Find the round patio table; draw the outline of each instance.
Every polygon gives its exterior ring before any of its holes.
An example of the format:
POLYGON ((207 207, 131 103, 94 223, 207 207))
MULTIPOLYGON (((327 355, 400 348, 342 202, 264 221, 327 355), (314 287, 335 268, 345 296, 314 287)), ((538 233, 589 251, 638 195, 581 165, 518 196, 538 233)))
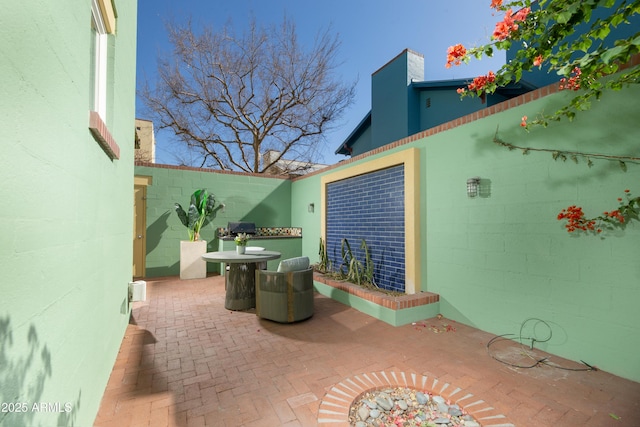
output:
POLYGON ((282 253, 278 252, 262 250, 248 250, 243 254, 237 254, 236 251, 226 251, 210 252, 202 255, 202 259, 208 262, 222 262, 229 265, 225 301, 225 308, 233 311, 255 308, 256 304, 255 293, 255 276, 256 264, 280 258, 282 253))

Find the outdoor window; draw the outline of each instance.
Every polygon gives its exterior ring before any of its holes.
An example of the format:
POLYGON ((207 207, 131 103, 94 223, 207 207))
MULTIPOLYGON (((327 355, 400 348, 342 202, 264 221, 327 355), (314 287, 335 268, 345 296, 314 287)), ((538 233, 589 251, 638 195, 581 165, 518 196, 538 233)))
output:
POLYGON ((95 139, 112 159, 118 159, 120 154, 118 145, 113 138, 107 128, 107 104, 109 79, 108 54, 109 37, 115 34, 115 12, 111 0, 91 0, 91 35, 90 58, 90 74, 89 128, 95 139))
POLYGON ((107 45, 108 41, 106 28, 103 17, 97 2, 99 0, 92 0, 92 8, 91 31, 92 35, 91 46, 91 78, 93 91, 90 107, 98 113, 102 120, 106 122, 107 73, 107 45))

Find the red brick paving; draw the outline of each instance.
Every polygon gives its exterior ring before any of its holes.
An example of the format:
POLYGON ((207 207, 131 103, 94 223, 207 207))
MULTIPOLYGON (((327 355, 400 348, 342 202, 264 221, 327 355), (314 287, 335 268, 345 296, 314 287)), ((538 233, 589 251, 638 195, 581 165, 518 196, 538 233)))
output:
MULTIPOLYGON (((151 426, 309 427, 348 425, 342 416, 329 414, 328 418, 338 418, 335 423, 322 423, 321 409, 334 407, 340 415, 344 410, 334 395, 366 388, 366 377, 386 378, 391 383, 427 378, 427 384, 436 381, 435 392, 447 385, 441 395, 453 394, 477 418, 487 414, 482 426, 621 426, 640 425, 640 384, 602 372, 581 372, 563 371, 546 366, 529 369, 509 368, 488 356, 486 345, 493 335, 444 319, 428 319, 424 324, 440 326, 444 323, 455 325, 455 332, 435 333, 428 327, 405 326, 393 327, 321 295, 316 295, 314 316, 305 322, 285 325, 258 319, 253 311, 235 312, 224 309, 224 277, 213 276, 206 279, 182 281, 176 278, 147 280, 147 302, 136 303, 95 422, 96 427, 151 426)), ((553 362, 564 366, 572 363, 551 355, 553 362)))

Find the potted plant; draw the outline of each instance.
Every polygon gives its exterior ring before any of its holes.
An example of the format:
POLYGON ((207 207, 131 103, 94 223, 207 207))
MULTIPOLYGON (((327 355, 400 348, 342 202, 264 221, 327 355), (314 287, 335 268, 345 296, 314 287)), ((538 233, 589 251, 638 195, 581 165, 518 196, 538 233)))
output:
POLYGON ((199 189, 192 194, 189 207, 186 212, 179 203, 175 203, 175 210, 181 222, 187 229, 189 241, 181 241, 180 252, 180 279, 206 278, 206 262, 200 257, 207 251, 207 242, 200 239, 200 232, 203 226, 216 216, 215 215, 220 206, 215 207, 215 197, 208 193, 206 189, 199 189))
POLYGON ((247 244, 250 239, 249 235, 245 233, 238 233, 234 240, 236 244, 236 250, 237 254, 244 254, 246 249, 247 244))
POLYGON ((189 207, 187 213, 179 203, 175 203, 175 209, 178 216, 182 223, 187 229, 189 237, 189 241, 199 241, 200 230, 204 226, 206 221, 215 217, 215 213, 219 208, 215 208, 215 197, 208 193, 206 189, 199 189, 192 194, 189 207))

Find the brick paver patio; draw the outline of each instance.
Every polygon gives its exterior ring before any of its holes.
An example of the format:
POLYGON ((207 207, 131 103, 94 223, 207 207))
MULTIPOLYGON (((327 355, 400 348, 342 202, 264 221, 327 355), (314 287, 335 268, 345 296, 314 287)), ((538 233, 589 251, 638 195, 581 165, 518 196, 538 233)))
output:
MULTIPOLYGON (((640 384, 600 371, 580 372, 541 366, 530 369, 517 369, 498 362, 488 355, 486 345, 493 335, 444 319, 428 319, 415 325, 393 327, 321 295, 316 295, 314 317, 298 324, 279 324, 257 318, 254 312, 234 312, 224 309, 224 278, 215 275, 206 279, 182 281, 176 278, 147 280, 147 301, 135 305, 95 423, 99 427, 146 426, 261 426, 347 426, 346 415, 350 401, 363 390, 388 384, 423 386, 462 405, 485 426, 640 426, 640 384)), ((551 363, 578 368, 582 366, 550 355, 551 363)))

